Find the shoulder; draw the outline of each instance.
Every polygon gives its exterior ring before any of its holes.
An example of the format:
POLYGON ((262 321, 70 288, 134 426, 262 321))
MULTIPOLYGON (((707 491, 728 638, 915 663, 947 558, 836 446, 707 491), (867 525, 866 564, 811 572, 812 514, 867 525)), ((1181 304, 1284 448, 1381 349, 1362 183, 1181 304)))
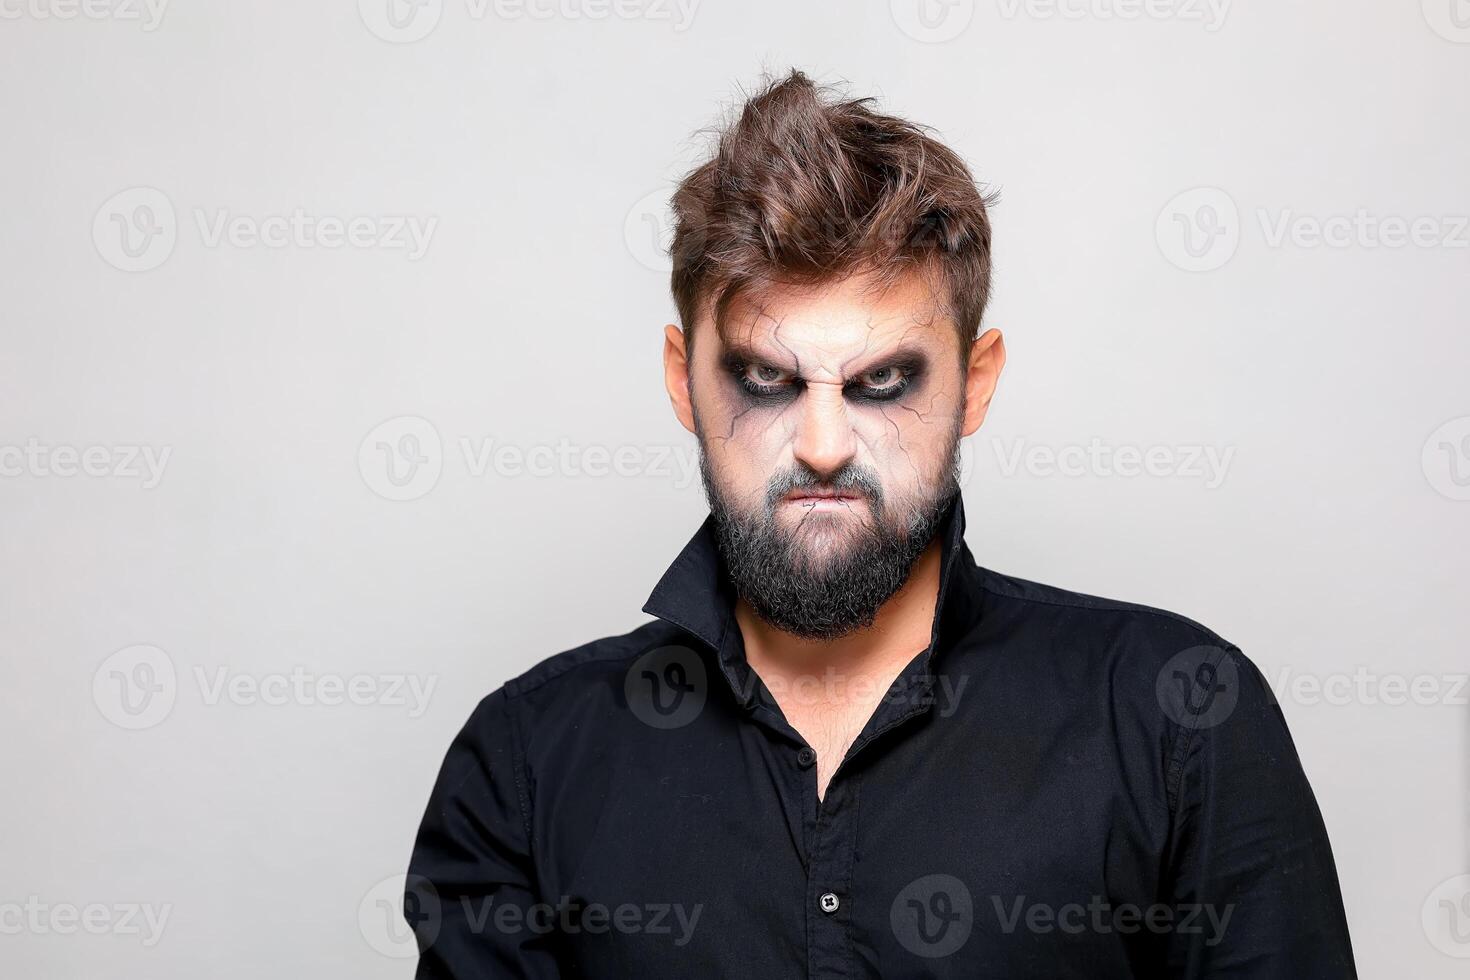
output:
POLYGON ((1167 609, 1064 589, 995 572, 977 566, 974 587, 980 594, 983 625, 1021 632, 1033 641, 1088 658, 1109 655, 1164 662, 1182 651, 1201 646, 1240 657, 1239 648, 1214 630, 1189 617, 1167 609))
POLYGON ((1047 691, 1054 711, 1083 720, 1085 725, 1130 731, 1162 747, 1166 791, 1172 803, 1185 761, 1202 752, 1224 751, 1237 758, 1282 757, 1290 748, 1290 738, 1272 687, 1255 663, 1236 645, 1192 618, 1165 609, 1080 593, 979 569, 976 586, 982 593, 982 611, 977 628, 987 641, 978 646, 985 657, 999 657, 1009 678, 1024 685, 1034 706, 1046 701, 1035 692, 1047 691))
POLYGON ((1050 690, 1074 706, 1086 702, 1182 728, 1208 727, 1242 700, 1264 705, 1275 701, 1263 673, 1236 644, 1192 618, 1166 609, 1063 589, 978 568, 971 584, 978 594, 980 612, 974 628, 981 641, 973 648, 983 657, 1004 664, 1009 675, 1037 690, 1050 690))
POLYGON ((546 658, 528 670, 506 682, 503 689, 508 700, 555 698, 564 692, 575 696, 611 677, 621 678, 635 660, 644 654, 668 645, 686 645, 691 642, 681 629, 661 620, 652 620, 626 633, 599 638, 546 658))
POLYGON ((689 649, 693 641, 677 626, 655 619, 625 633, 599 638, 547 657, 482 698, 470 721, 471 726, 494 727, 508 725, 516 730, 534 726, 539 717, 556 718, 560 724, 575 724, 575 720, 618 709, 629 670, 644 654, 669 648, 689 649))
POLYGON ((978 568, 978 585, 992 606, 1010 607, 1027 615, 1054 618, 1070 618, 1097 623, 1109 622, 1197 636, 1224 645, 1231 645, 1213 631, 1195 620, 1176 612, 1148 605, 1073 591, 1004 574, 985 568, 978 568))

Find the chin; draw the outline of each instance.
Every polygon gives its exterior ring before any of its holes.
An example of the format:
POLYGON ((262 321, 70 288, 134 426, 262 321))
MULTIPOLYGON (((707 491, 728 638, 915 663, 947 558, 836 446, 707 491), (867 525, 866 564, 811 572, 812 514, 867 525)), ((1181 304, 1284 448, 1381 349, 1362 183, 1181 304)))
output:
POLYGON ((856 541, 860 533, 871 525, 867 513, 843 508, 827 509, 809 509, 789 506, 790 513, 780 522, 794 540, 823 547, 856 541))
POLYGON ((793 532, 791 543, 792 552, 810 572, 820 573, 830 570, 853 555, 861 543, 862 536, 859 532, 859 524, 850 517, 835 516, 831 517, 814 515, 805 524, 793 532))

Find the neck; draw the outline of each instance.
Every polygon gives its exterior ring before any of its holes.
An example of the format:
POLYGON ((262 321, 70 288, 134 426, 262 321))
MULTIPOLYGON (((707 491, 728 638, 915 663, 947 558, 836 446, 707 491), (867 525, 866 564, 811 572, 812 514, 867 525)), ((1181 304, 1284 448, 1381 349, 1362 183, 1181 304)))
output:
POLYGON ((736 601, 735 615, 743 637, 747 661, 763 677, 770 673, 800 675, 835 667, 851 674, 882 673, 895 662, 901 667, 929 645, 939 590, 941 555, 940 535, 936 536, 915 563, 903 586, 880 607, 871 625, 831 640, 805 638, 781 631, 767 623, 742 599, 736 601))

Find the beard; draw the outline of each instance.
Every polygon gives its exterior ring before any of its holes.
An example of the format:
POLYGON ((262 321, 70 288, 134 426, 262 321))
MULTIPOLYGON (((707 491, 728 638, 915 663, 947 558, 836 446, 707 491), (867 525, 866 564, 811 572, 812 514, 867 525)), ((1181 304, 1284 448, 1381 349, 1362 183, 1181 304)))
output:
POLYGON ((872 471, 852 463, 825 481, 804 465, 775 475, 769 482, 762 506, 753 514, 734 507, 718 485, 700 434, 700 472, 714 521, 719 550, 735 590, 763 620, 778 629, 802 638, 830 640, 872 625, 878 611, 906 582, 915 563, 931 542, 959 489, 959 424, 954 426, 943 474, 920 498, 900 508, 890 508, 880 482, 872 471), (807 511, 795 528, 784 527, 776 514, 782 500, 790 491, 820 487, 862 495, 867 504, 866 514, 807 511))

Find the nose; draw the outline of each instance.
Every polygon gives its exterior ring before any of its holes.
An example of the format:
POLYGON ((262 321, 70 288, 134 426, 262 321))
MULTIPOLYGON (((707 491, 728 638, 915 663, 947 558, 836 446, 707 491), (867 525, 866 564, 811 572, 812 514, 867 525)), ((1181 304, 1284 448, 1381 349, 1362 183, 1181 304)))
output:
POLYGON ((853 460, 856 449, 856 437, 852 427, 841 385, 808 382, 802 395, 798 428, 793 445, 795 457, 824 481, 831 479, 853 460))

